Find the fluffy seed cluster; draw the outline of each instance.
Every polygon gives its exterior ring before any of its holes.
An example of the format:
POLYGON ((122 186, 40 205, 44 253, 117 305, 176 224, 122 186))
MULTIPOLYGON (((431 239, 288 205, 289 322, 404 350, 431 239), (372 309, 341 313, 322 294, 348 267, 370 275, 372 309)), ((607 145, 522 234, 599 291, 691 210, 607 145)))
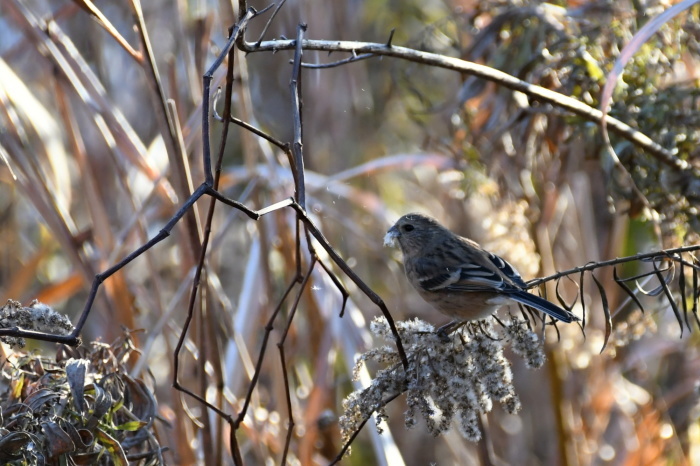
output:
POLYGON ((512 351, 523 358, 527 367, 535 369, 542 367, 546 359, 543 347, 539 342, 537 334, 530 329, 525 320, 519 319, 513 319, 504 329, 505 338, 510 344, 512 351))
MULTIPOLYGON (((26 330, 32 330, 62 335, 70 334, 74 328, 70 320, 64 315, 58 313, 49 306, 38 301, 34 300, 29 306, 25 307, 20 303, 9 299, 6 304, 0 308, 0 328, 6 328, 19 327, 26 330)), ((14 347, 24 347, 26 343, 24 338, 7 336, 1 336, 0 341, 14 347)))
MULTIPOLYGON (((395 322, 409 361, 408 370, 404 371, 398 354, 392 345, 369 350, 358 358, 354 372, 356 380, 363 364, 370 360, 385 366, 377 371, 371 385, 350 394, 343 402, 344 414, 339 420, 343 441, 347 443, 372 415, 376 413, 377 427, 381 434, 381 423, 388 418, 383 408, 393 399, 406 391, 408 409, 405 414, 405 426, 410 429, 416 425, 418 415, 422 416, 430 433, 436 437, 450 430, 454 420, 463 437, 476 442, 481 438, 479 415, 491 411, 495 399, 508 413, 516 414, 522 406, 512 384, 512 373, 509 361, 504 356, 504 346, 510 344, 514 352, 524 358, 529 368, 541 367, 546 359, 538 337, 523 320, 513 318, 497 330, 490 319, 467 324, 460 330, 450 335, 447 341, 428 324, 419 320, 395 322)), ((393 342, 389 325, 382 316, 371 322, 370 330, 376 336, 393 342)))

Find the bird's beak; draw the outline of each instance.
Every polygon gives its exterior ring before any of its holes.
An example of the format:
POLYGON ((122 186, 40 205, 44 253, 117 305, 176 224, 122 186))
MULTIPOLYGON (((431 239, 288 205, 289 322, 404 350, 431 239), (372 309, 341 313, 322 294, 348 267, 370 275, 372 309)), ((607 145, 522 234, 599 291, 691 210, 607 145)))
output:
POLYGON ((399 232, 396 226, 394 226, 389 229, 384 238, 384 246, 388 246, 393 247, 396 245, 396 240, 399 236, 399 232))

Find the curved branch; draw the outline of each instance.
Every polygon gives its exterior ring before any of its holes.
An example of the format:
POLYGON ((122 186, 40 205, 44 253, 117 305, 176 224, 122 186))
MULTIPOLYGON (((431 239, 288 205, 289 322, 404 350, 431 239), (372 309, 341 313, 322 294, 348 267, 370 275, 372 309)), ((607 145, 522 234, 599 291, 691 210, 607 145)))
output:
MULTIPOLYGON (((511 75, 488 66, 438 54, 393 45, 367 42, 315 40, 302 40, 301 49, 334 52, 352 53, 354 57, 359 54, 370 54, 393 57, 427 65, 448 69, 475 76, 527 95, 534 100, 565 109, 589 121, 600 124, 603 119, 603 112, 576 99, 519 79, 511 75)), ((660 162, 682 172, 689 172, 696 177, 700 177, 700 169, 694 167, 687 162, 676 157, 674 151, 666 149, 647 136, 619 120, 607 116, 606 121, 609 128, 612 132, 647 151, 660 162)), ((256 43, 243 42, 242 48, 246 53, 255 52, 289 50, 296 48, 296 40, 275 40, 256 43)))

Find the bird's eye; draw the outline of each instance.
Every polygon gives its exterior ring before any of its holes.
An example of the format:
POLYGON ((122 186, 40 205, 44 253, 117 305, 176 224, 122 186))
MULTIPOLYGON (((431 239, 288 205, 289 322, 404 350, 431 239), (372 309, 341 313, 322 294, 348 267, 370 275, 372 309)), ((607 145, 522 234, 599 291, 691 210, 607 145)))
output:
POLYGON ((414 230, 414 226, 410 224, 408 224, 403 226, 403 230, 406 232, 410 232, 414 230))

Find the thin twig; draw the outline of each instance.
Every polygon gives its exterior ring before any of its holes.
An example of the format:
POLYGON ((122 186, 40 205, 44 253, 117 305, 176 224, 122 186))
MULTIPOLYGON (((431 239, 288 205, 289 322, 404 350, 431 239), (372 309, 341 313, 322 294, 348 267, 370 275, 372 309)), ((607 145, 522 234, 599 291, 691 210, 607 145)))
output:
MULTIPOLYGON (((330 465, 334 465, 341 461, 343 457, 347 452, 350 447, 356 438, 362 430, 365 424, 371 419, 371 414, 359 424, 356 429, 348 439, 341 449, 337 456, 331 461, 330 465)), ((381 406, 377 406, 377 408, 373 411, 376 412, 376 409, 383 407, 387 405, 392 401, 397 398, 406 391, 407 387, 395 394, 386 399, 382 400, 381 406)))
POLYGON ((378 56, 372 53, 367 53, 369 54, 355 55, 348 58, 329 63, 317 64, 319 63, 302 63, 301 66, 305 68, 312 69, 323 69, 332 68, 355 62, 364 60, 370 58, 378 56))
MULTIPOLYGON (((284 4, 285 4, 286 0, 281 0, 274 11, 269 19, 266 23, 262 31, 256 44, 260 44, 262 41, 270 26, 280 10, 284 4)), ((272 5, 272 4, 259 13, 261 14, 268 10, 272 5)))
POLYGON ((288 335, 293 320, 306 287, 309 281, 316 263, 316 258, 312 256, 307 272, 304 276, 293 304, 290 311, 286 326, 280 339, 277 344, 279 352, 283 372, 283 376, 288 414, 289 419, 288 423, 288 427, 283 454, 280 464, 286 464, 286 460, 295 423, 293 417, 289 380, 285 357, 284 344, 288 335))
POLYGON ((324 262, 318 259, 319 264, 320 264, 328 276, 334 284, 341 294, 342 298, 341 310, 338 317, 343 318, 349 294, 338 278, 328 267, 324 262))
POLYGON ((365 283, 347 264, 334 249, 308 216, 303 208, 297 202, 290 205, 297 211, 298 217, 306 226, 314 237, 337 265, 358 287, 373 303, 379 307, 382 313, 387 320, 391 330, 396 340, 397 350, 401 359, 404 368, 408 368, 408 361, 399 335, 393 319, 384 302, 374 290, 365 283))
POLYGON ((290 282, 287 288, 270 317, 264 329, 264 333, 254 373, 250 383, 248 389, 243 405, 238 415, 233 424, 233 431, 237 430, 245 417, 252 397, 253 391, 257 385, 265 355, 270 334, 274 327, 274 322, 288 296, 302 277, 295 276, 290 282))
POLYGON ((295 186, 295 200, 304 210, 306 200, 304 176, 303 143, 302 106, 303 108, 302 95, 301 70, 302 48, 303 39, 306 28, 306 24, 299 24, 297 28, 297 37, 295 49, 293 70, 290 82, 290 93, 292 97, 292 103, 293 127, 294 137, 292 147, 293 162, 296 169, 295 186))
POLYGON ((233 30, 226 45, 219 55, 206 72, 203 77, 202 121, 203 153, 203 162, 206 181, 207 185, 213 185, 213 175, 211 165, 211 150, 209 138, 210 132, 209 126, 210 110, 210 88, 214 73, 221 65, 223 61, 233 47, 239 35, 245 28, 250 19, 254 17, 256 12, 253 8, 249 8, 236 25, 233 30))
POLYGON ((237 118, 231 116, 230 121, 235 124, 244 128, 245 129, 262 138, 286 152, 290 152, 290 147, 289 143, 285 143, 279 140, 259 129, 237 118))

